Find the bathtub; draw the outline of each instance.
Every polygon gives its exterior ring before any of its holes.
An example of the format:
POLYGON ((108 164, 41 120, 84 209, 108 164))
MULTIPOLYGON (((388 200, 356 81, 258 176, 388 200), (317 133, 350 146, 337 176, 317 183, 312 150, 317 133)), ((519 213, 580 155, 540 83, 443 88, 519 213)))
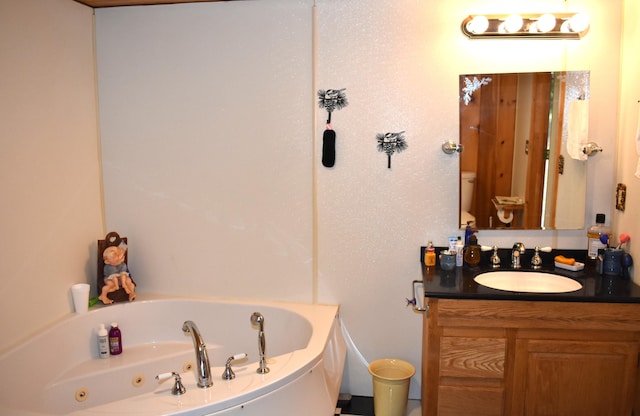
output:
POLYGON ((345 361, 346 348, 341 332, 337 306, 199 298, 182 298, 139 295, 134 302, 98 307, 80 315, 73 314, 0 356, 0 370, 4 380, 0 395, 0 406, 3 415, 223 415, 227 416, 288 415, 328 416, 334 413, 345 361), (195 321, 207 346, 214 385, 206 389, 198 388, 193 340, 181 330, 185 320, 195 321), (98 358, 97 332, 101 323, 108 327, 111 322, 117 322, 122 331, 123 354, 103 359, 98 358), (260 312, 264 317, 268 374, 258 374, 258 330, 250 324, 252 312, 260 312), (172 395, 173 380, 157 381, 156 374, 178 372, 187 391, 181 395, 172 395), (236 379, 222 380, 224 365, 229 357, 246 352, 249 356, 232 364, 236 379))

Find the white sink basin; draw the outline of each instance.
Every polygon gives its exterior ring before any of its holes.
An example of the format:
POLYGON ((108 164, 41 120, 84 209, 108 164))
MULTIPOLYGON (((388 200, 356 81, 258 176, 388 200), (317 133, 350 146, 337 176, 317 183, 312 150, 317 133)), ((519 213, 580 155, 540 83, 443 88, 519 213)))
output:
POLYGON ((538 272, 500 271, 479 274, 474 279, 477 283, 490 288, 507 291, 533 293, 561 293, 572 292, 581 289, 582 285, 578 282, 572 279, 563 276, 547 273, 538 272))

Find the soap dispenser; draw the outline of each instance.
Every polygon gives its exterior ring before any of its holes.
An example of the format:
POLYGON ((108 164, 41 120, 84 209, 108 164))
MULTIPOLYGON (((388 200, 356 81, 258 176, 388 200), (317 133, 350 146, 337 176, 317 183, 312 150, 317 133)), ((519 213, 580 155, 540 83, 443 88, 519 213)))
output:
POLYGON ((469 243, 465 250, 464 257, 464 262, 471 266, 476 266, 479 264, 481 255, 481 248, 478 244, 476 235, 472 234, 469 238, 469 243))
POLYGON ((472 221, 467 221, 467 224, 465 230, 465 239, 464 243, 465 245, 469 245, 469 241, 471 236, 474 232, 472 227, 471 226, 472 221))

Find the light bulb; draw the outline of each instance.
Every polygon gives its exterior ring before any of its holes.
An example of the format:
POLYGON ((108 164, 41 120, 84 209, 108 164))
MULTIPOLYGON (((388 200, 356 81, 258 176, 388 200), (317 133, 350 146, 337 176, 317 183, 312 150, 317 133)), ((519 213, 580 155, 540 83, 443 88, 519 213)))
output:
POLYGON ((521 29, 523 24, 523 20, 521 16, 516 14, 513 14, 506 18, 506 19, 500 26, 500 31, 507 33, 513 33, 517 32, 521 29))
POLYGON ((589 27, 590 23, 589 16, 585 13, 579 13, 570 18, 568 22, 570 30, 574 32, 581 32, 585 30, 589 27))
POLYGON ((473 16, 472 20, 467 23, 466 28, 468 32, 475 34, 481 34, 485 32, 488 28, 489 24, 487 17, 482 15, 473 16))
POLYGON ((537 32, 547 33, 554 29, 556 25, 556 18, 551 14, 543 14, 537 21, 534 25, 537 32))

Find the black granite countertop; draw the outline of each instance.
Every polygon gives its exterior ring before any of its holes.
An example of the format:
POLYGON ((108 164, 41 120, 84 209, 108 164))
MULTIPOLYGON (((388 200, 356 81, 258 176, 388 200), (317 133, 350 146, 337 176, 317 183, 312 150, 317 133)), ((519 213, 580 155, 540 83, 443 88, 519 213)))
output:
MULTIPOLYGON (((502 300, 518 300, 622 303, 640 303, 640 286, 634 284, 631 279, 620 276, 599 275, 596 261, 586 259, 586 250, 555 250, 550 253, 540 253, 543 260, 542 268, 534 271, 529 264, 535 250, 527 249, 526 254, 521 257, 522 269, 513 269, 510 264, 511 251, 507 249, 500 249, 501 267, 496 269, 489 266, 490 251, 482 253, 480 265, 472 267, 466 264, 451 271, 445 271, 440 268, 439 260, 435 267, 426 268, 422 263, 422 278, 426 297, 435 298, 465 299, 502 300), (575 280, 582 284, 582 289, 573 292, 563 293, 530 293, 503 291, 486 287, 475 282, 474 277, 482 273, 503 270, 520 272, 532 271, 558 274, 575 280), (556 268, 553 259, 558 254, 574 258, 580 262, 585 263, 585 268, 580 271, 572 271, 556 268)), ((445 249, 440 247, 435 249, 437 253, 445 249)))

